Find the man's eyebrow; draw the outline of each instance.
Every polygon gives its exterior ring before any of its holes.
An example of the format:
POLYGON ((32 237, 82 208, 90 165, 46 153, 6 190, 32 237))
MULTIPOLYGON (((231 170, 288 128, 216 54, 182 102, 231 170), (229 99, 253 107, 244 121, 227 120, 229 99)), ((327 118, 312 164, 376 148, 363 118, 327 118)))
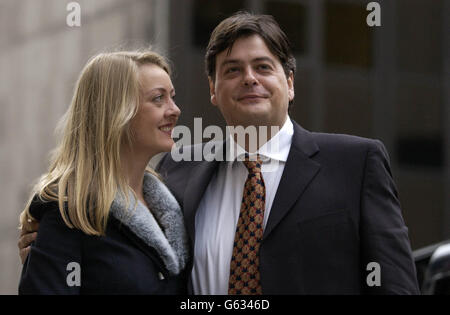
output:
POLYGON ((253 58, 252 62, 259 62, 264 61, 268 62, 274 66, 275 66, 275 63, 273 59, 269 57, 259 57, 254 59, 253 58))
MULTIPOLYGON (((263 61, 268 62, 273 66, 275 66, 275 63, 273 59, 269 57, 265 57, 258 57, 251 60, 252 63, 257 62, 261 62, 263 61)), ((238 64, 242 62, 238 59, 225 59, 221 64, 222 67, 227 65, 230 64, 238 64)))
POLYGON ((237 59, 227 59, 225 60, 221 63, 221 65, 222 67, 229 64, 237 64, 241 62, 237 59))

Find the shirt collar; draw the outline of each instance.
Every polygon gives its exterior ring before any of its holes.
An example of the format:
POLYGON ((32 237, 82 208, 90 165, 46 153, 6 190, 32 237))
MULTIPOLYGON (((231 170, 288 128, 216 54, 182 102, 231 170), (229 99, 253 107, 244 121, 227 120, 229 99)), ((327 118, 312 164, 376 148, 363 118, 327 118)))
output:
MULTIPOLYGON (((280 130, 267 142, 262 146, 254 153, 248 155, 252 156, 258 154, 262 156, 264 160, 268 158, 274 160, 286 162, 288 157, 292 141, 294 131, 292 122, 288 115, 285 122, 280 130)), ((236 143, 232 135, 230 135, 228 139, 229 143, 229 148, 234 148, 234 150, 229 150, 230 161, 235 161, 239 156, 239 160, 243 160, 243 155, 248 154, 240 145, 236 143)))

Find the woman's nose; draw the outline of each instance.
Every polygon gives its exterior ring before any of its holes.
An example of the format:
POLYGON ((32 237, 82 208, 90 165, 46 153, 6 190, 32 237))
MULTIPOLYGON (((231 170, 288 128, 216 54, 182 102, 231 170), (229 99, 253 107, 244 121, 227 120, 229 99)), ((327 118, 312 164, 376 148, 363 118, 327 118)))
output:
POLYGON ((171 100, 169 104, 169 110, 168 108, 167 114, 170 116, 174 116, 178 117, 180 115, 181 111, 179 108, 176 104, 174 100, 171 100))

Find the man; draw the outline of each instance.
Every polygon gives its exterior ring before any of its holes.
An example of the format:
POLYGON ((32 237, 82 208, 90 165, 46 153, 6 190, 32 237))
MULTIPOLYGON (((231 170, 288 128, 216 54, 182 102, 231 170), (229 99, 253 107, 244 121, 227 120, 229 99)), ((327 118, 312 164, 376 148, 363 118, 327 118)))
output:
POLYGON ((234 133, 224 142, 223 149, 215 153, 216 157, 226 155, 225 161, 207 159, 197 162, 175 162, 169 154, 164 157, 157 168, 184 210, 187 228, 194 254, 189 287, 194 294, 419 294, 407 231, 403 221, 396 189, 392 179, 386 151, 381 142, 352 136, 314 133, 305 130, 289 118, 288 109, 294 98, 295 62, 285 35, 274 20, 268 16, 238 13, 221 22, 212 33, 205 57, 212 104, 219 108, 228 126, 279 127, 277 134, 268 132, 268 142, 258 142, 256 153, 234 133), (236 147, 236 141, 241 148, 231 153, 225 148, 236 147))

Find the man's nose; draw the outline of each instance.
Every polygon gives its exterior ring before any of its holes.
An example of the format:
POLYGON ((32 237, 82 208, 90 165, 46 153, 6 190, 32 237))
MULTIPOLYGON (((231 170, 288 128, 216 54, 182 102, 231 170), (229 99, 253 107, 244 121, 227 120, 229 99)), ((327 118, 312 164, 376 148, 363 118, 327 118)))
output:
POLYGON ((254 72, 252 68, 251 67, 247 67, 244 73, 243 84, 246 86, 256 85, 258 82, 254 72))

